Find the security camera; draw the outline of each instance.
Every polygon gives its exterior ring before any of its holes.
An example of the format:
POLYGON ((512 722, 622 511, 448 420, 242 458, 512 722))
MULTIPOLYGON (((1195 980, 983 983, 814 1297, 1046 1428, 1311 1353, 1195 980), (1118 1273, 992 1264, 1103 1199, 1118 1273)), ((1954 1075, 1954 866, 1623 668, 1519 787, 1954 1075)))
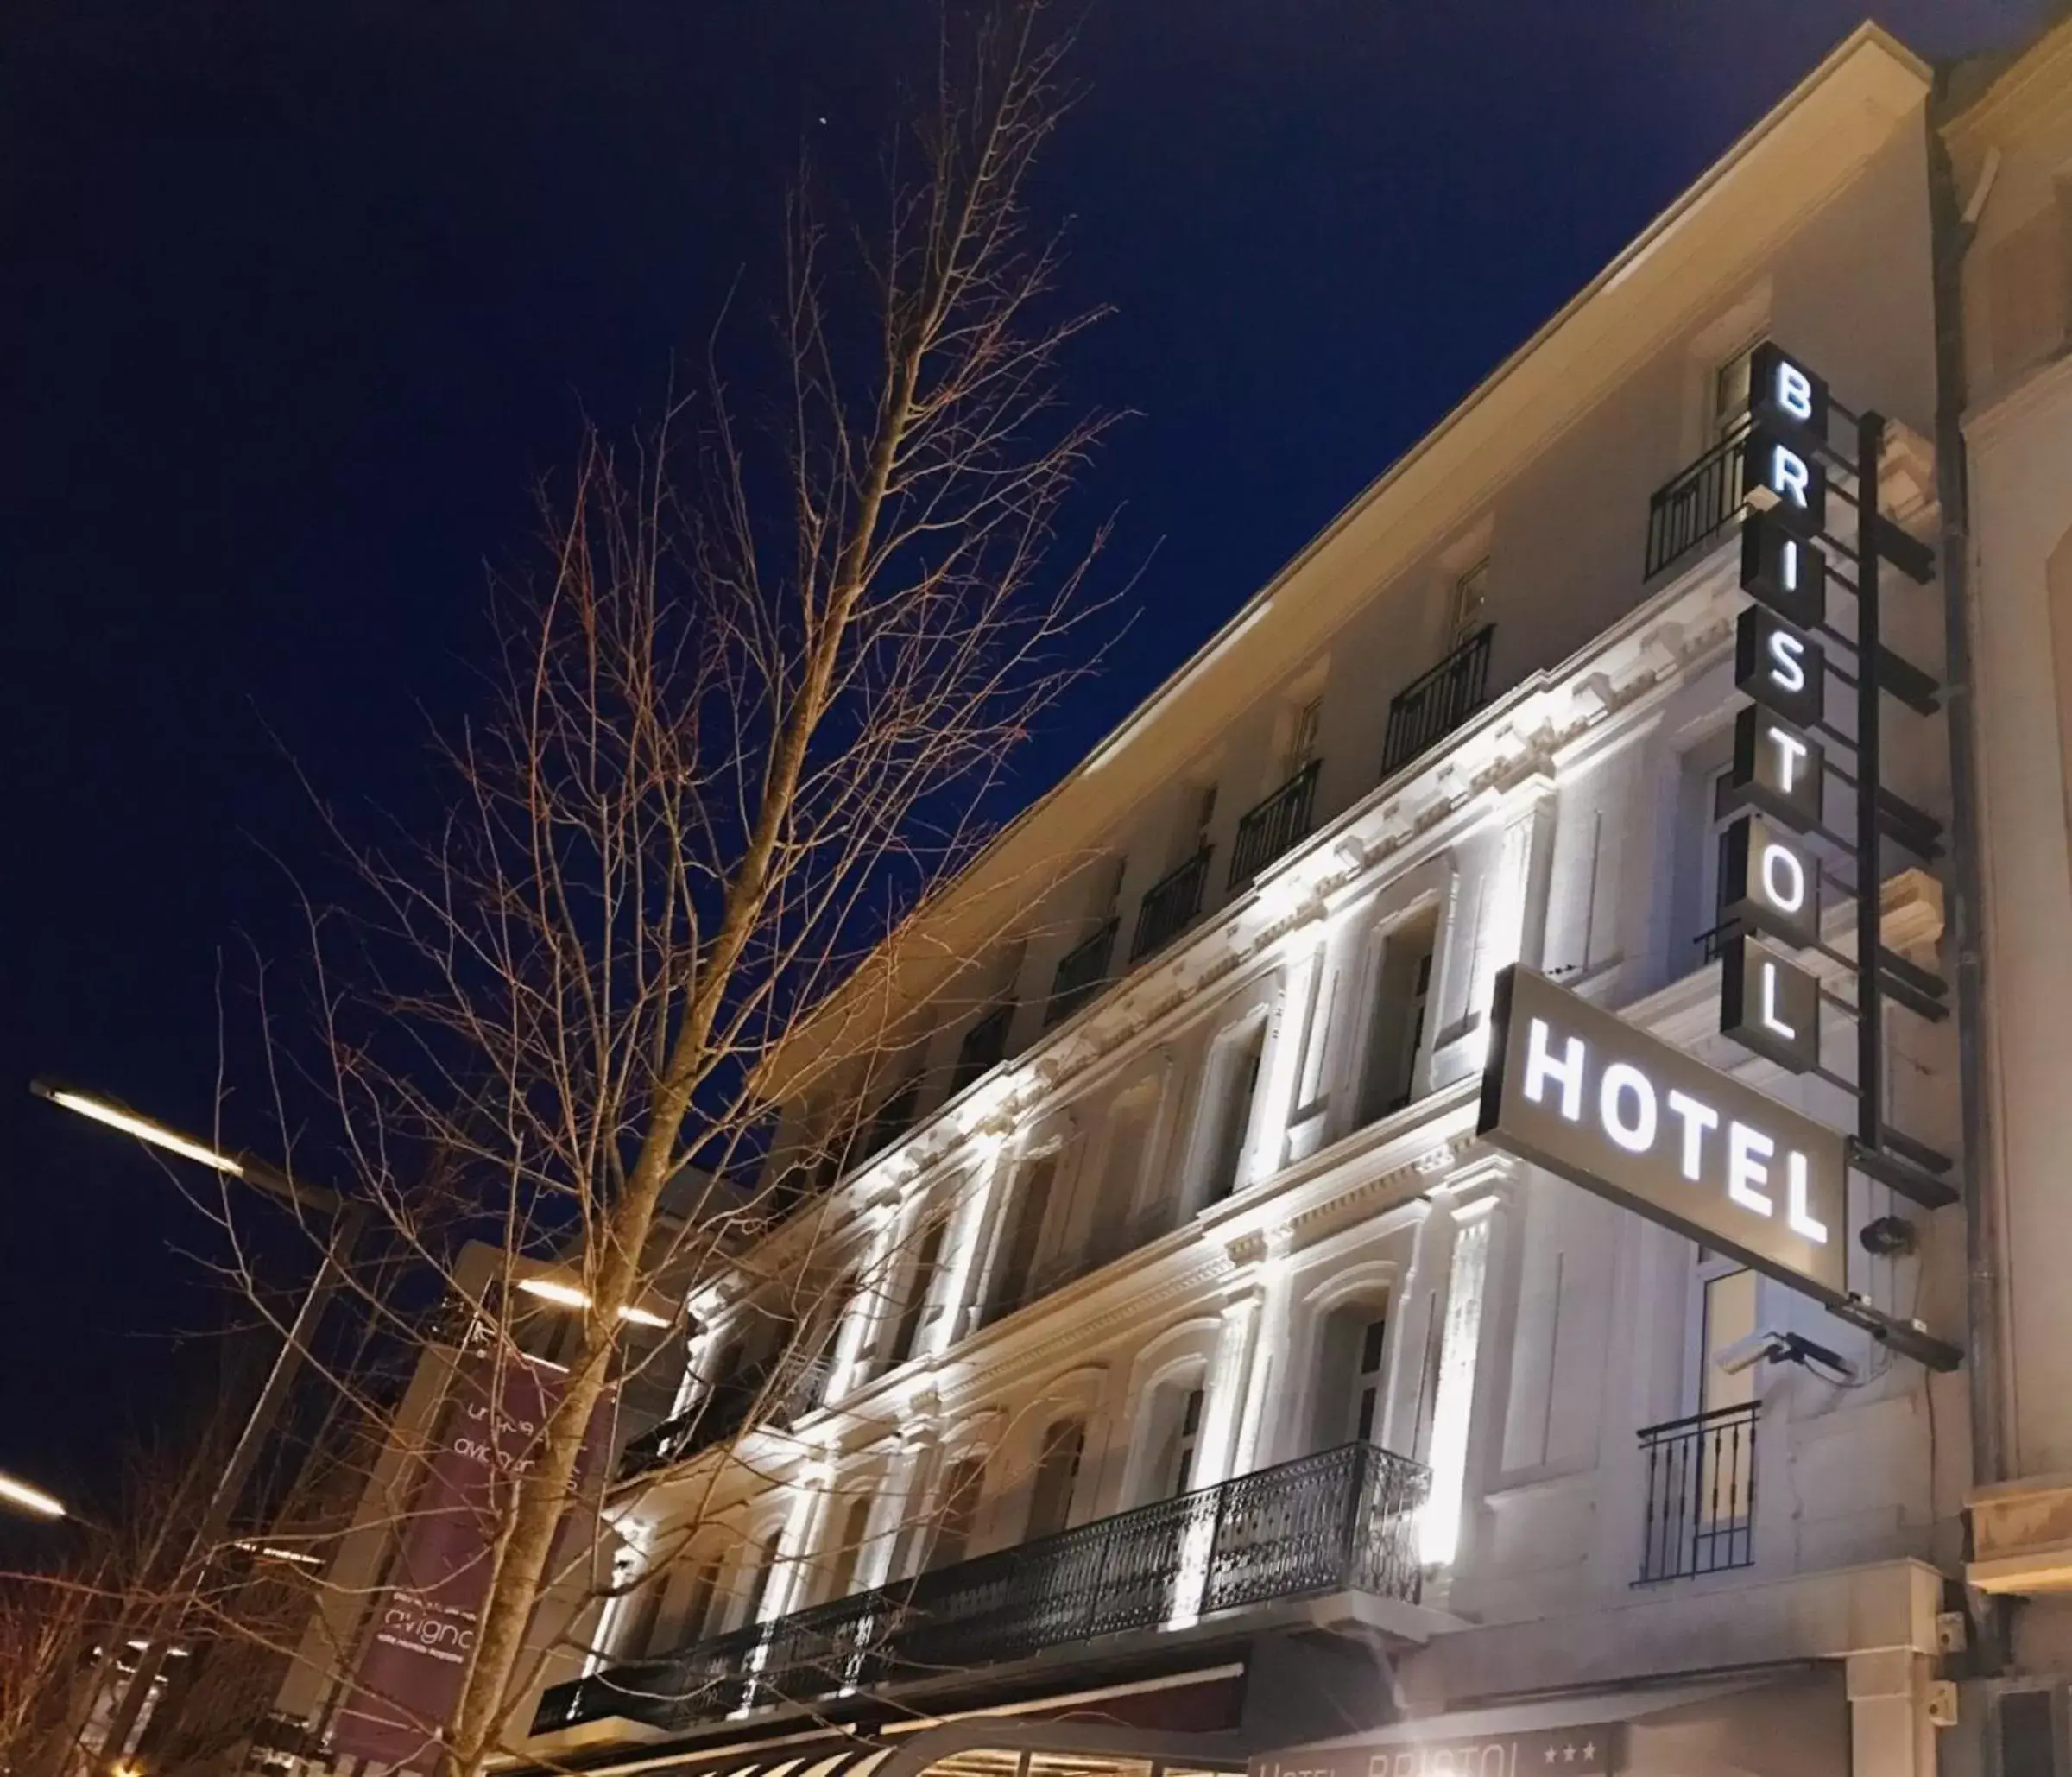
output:
POLYGON ((1783 1353, 1783 1335, 1766 1330, 1755 1332, 1736 1340, 1715 1352, 1712 1360, 1724 1374, 1731 1375, 1745 1372, 1767 1358, 1778 1358, 1783 1353))
POLYGON ((1766 1361, 1774 1363, 1792 1363, 1809 1368, 1816 1364, 1846 1382, 1854 1379, 1854 1369, 1839 1353, 1794 1332, 1763 1330, 1739 1339, 1713 1353, 1713 1362, 1725 1375, 1739 1375, 1766 1361))

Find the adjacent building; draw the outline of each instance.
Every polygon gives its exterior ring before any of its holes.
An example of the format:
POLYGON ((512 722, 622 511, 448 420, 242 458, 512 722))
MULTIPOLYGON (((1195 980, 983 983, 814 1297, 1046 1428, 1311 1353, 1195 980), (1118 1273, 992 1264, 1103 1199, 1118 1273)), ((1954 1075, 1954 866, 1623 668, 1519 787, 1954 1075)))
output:
POLYGON ((2008 65, 1970 83, 1949 124, 1952 318, 1947 331, 1946 402, 1968 462, 1968 510, 1952 561, 1968 578, 1980 838, 1975 852, 1984 919, 1977 939, 1987 1007, 1977 1062, 1984 1085, 1979 1173, 1994 1187, 1972 1262, 1991 1289, 1969 1343, 1980 1401, 1979 1483, 1971 1496, 1966 1581, 2000 1605, 2004 1659, 1991 1686, 2010 1771, 2068 1769, 2065 1686, 2072 1660, 2072 1302, 2060 1275, 2071 1231, 2064 1181, 2072 1050, 2072 239, 2065 180, 2072 162, 2072 27, 2061 23, 2008 65))

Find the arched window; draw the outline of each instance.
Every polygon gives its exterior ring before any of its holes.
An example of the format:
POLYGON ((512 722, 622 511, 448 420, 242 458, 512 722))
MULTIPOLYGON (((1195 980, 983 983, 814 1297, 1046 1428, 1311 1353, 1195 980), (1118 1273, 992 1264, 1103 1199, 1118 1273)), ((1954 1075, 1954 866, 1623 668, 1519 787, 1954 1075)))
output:
POLYGON ((1384 1375, 1387 1325, 1383 1304, 1370 1301, 1343 1304, 1323 1317, 1319 1331, 1316 1368, 1312 1443, 1317 1449, 1334 1448, 1345 1443, 1374 1441, 1382 1431, 1384 1375))
POLYGON ((830 1571, 826 1597, 830 1601, 848 1597, 856 1589, 856 1579, 868 1534, 873 1498, 868 1492, 852 1500, 843 1514, 830 1571))
POLYGON ((753 1561, 744 1575, 746 1584, 742 1589, 742 1608, 737 1626, 744 1627, 760 1621, 774 1578, 780 1543, 780 1533, 774 1532, 757 1546, 753 1561))
POLYGON ((925 1569, 931 1571, 963 1561, 977 1513, 985 1467, 983 1457, 970 1456, 953 1462, 945 1472, 925 1569))
MULTIPOLYGON (((708 1632, 715 1596, 717 1590, 722 1565, 721 1557, 716 1554, 704 1559, 695 1568, 674 1638, 679 1646, 689 1646, 704 1638, 708 1632)), ((659 1651, 650 1647, 648 1652, 659 1651)))
POLYGON ((1074 1492, 1083 1451, 1086 1427, 1083 1419, 1073 1418, 1053 1422, 1045 1431, 1033 1488, 1025 1540, 1033 1540, 1066 1528, 1070 1522, 1074 1492))
POLYGON ((1161 1386, 1155 1398, 1153 1427, 1157 1440, 1148 1476, 1150 1498, 1174 1497, 1189 1490, 1196 1474, 1205 1399, 1204 1389, 1199 1384, 1181 1382, 1161 1386))

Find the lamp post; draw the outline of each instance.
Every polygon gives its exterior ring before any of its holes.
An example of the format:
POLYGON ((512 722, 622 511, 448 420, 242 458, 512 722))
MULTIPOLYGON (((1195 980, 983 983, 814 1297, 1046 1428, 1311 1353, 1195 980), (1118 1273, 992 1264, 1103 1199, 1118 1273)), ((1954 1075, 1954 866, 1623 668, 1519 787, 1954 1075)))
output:
MULTIPOLYGON (((328 1190, 296 1183, 274 1167, 244 1154, 227 1152, 167 1128, 104 1097, 38 1078, 29 1087, 35 1096, 177 1156, 246 1183, 301 1210, 313 1210, 332 1217, 332 1234, 323 1259, 298 1308, 196 1529, 183 1571, 193 1572, 223 1540, 232 1513, 300 1370, 306 1349, 367 1224, 365 1210, 328 1190)), ((118 1762, 167 1656, 170 1637, 149 1635, 111 1721, 101 1748, 108 1761, 118 1762)))

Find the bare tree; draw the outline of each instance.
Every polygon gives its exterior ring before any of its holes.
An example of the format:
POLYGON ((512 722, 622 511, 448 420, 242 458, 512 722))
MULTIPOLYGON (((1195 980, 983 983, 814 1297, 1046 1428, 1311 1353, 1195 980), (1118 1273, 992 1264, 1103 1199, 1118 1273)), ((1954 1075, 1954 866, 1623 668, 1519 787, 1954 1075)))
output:
MULTIPOLYGON (((548 1257, 581 1291, 544 1426, 496 1492, 476 1630, 450 1717, 438 1723, 441 1777, 476 1777, 534 1673, 527 1628, 555 1577, 559 1527, 584 1488, 578 1459, 600 1403, 628 1379, 627 1316, 681 1303, 682 1284, 779 1218, 811 1221, 811 1191, 897 1111, 867 1102, 894 1065, 839 1082, 846 1102, 786 1164, 756 1171, 770 1135, 757 1070, 776 1044, 841 993, 850 1042, 894 1055, 869 958, 983 841, 982 807, 1016 742, 1090 656, 1084 578, 1102 535, 1065 531, 1061 506, 1110 418, 1064 411, 1056 382, 1061 350, 1096 316, 1058 304, 1057 241, 1027 215, 1031 168, 1063 113, 1060 36, 1031 3, 949 25, 924 114, 900 144, 881 228, 834 231, 804 181, 788 210, 788 259, 775 332, 781 392, 749 426, 721 373, 629 446, 587 434, 571 477, 546 494, 540 571, 498 584, 487 717, 452 735, 443 754, 457 790, 436 834, 350 845, 363 901, 352 920, 313 916, 325 1090, 339 1123, 337 1186, 373 1213, 389 1255, 408 1255, 451 1286, 458 1238, 486 1240, 500 1258, 492 1287, 465 1292, 477 1339, 501 1361, 521 1358, 518 1286, 548 1257)), ((391 1268, 378 1287, 354 1279, 363 1325, 401 1348, 423 1348, 411 1296, 391 1268)), ((395 1406, 334 1351, 312 1351, 313 1368, 372 1426, 395 1406)), ((802 1300, 793 1350, 824 1339, 829 1319, 802 1300)), ((275 1079, 286 1136, 292 1082, 275 1079)), ((417 1508, 397 1481, 397 1522, 417 1508)))

